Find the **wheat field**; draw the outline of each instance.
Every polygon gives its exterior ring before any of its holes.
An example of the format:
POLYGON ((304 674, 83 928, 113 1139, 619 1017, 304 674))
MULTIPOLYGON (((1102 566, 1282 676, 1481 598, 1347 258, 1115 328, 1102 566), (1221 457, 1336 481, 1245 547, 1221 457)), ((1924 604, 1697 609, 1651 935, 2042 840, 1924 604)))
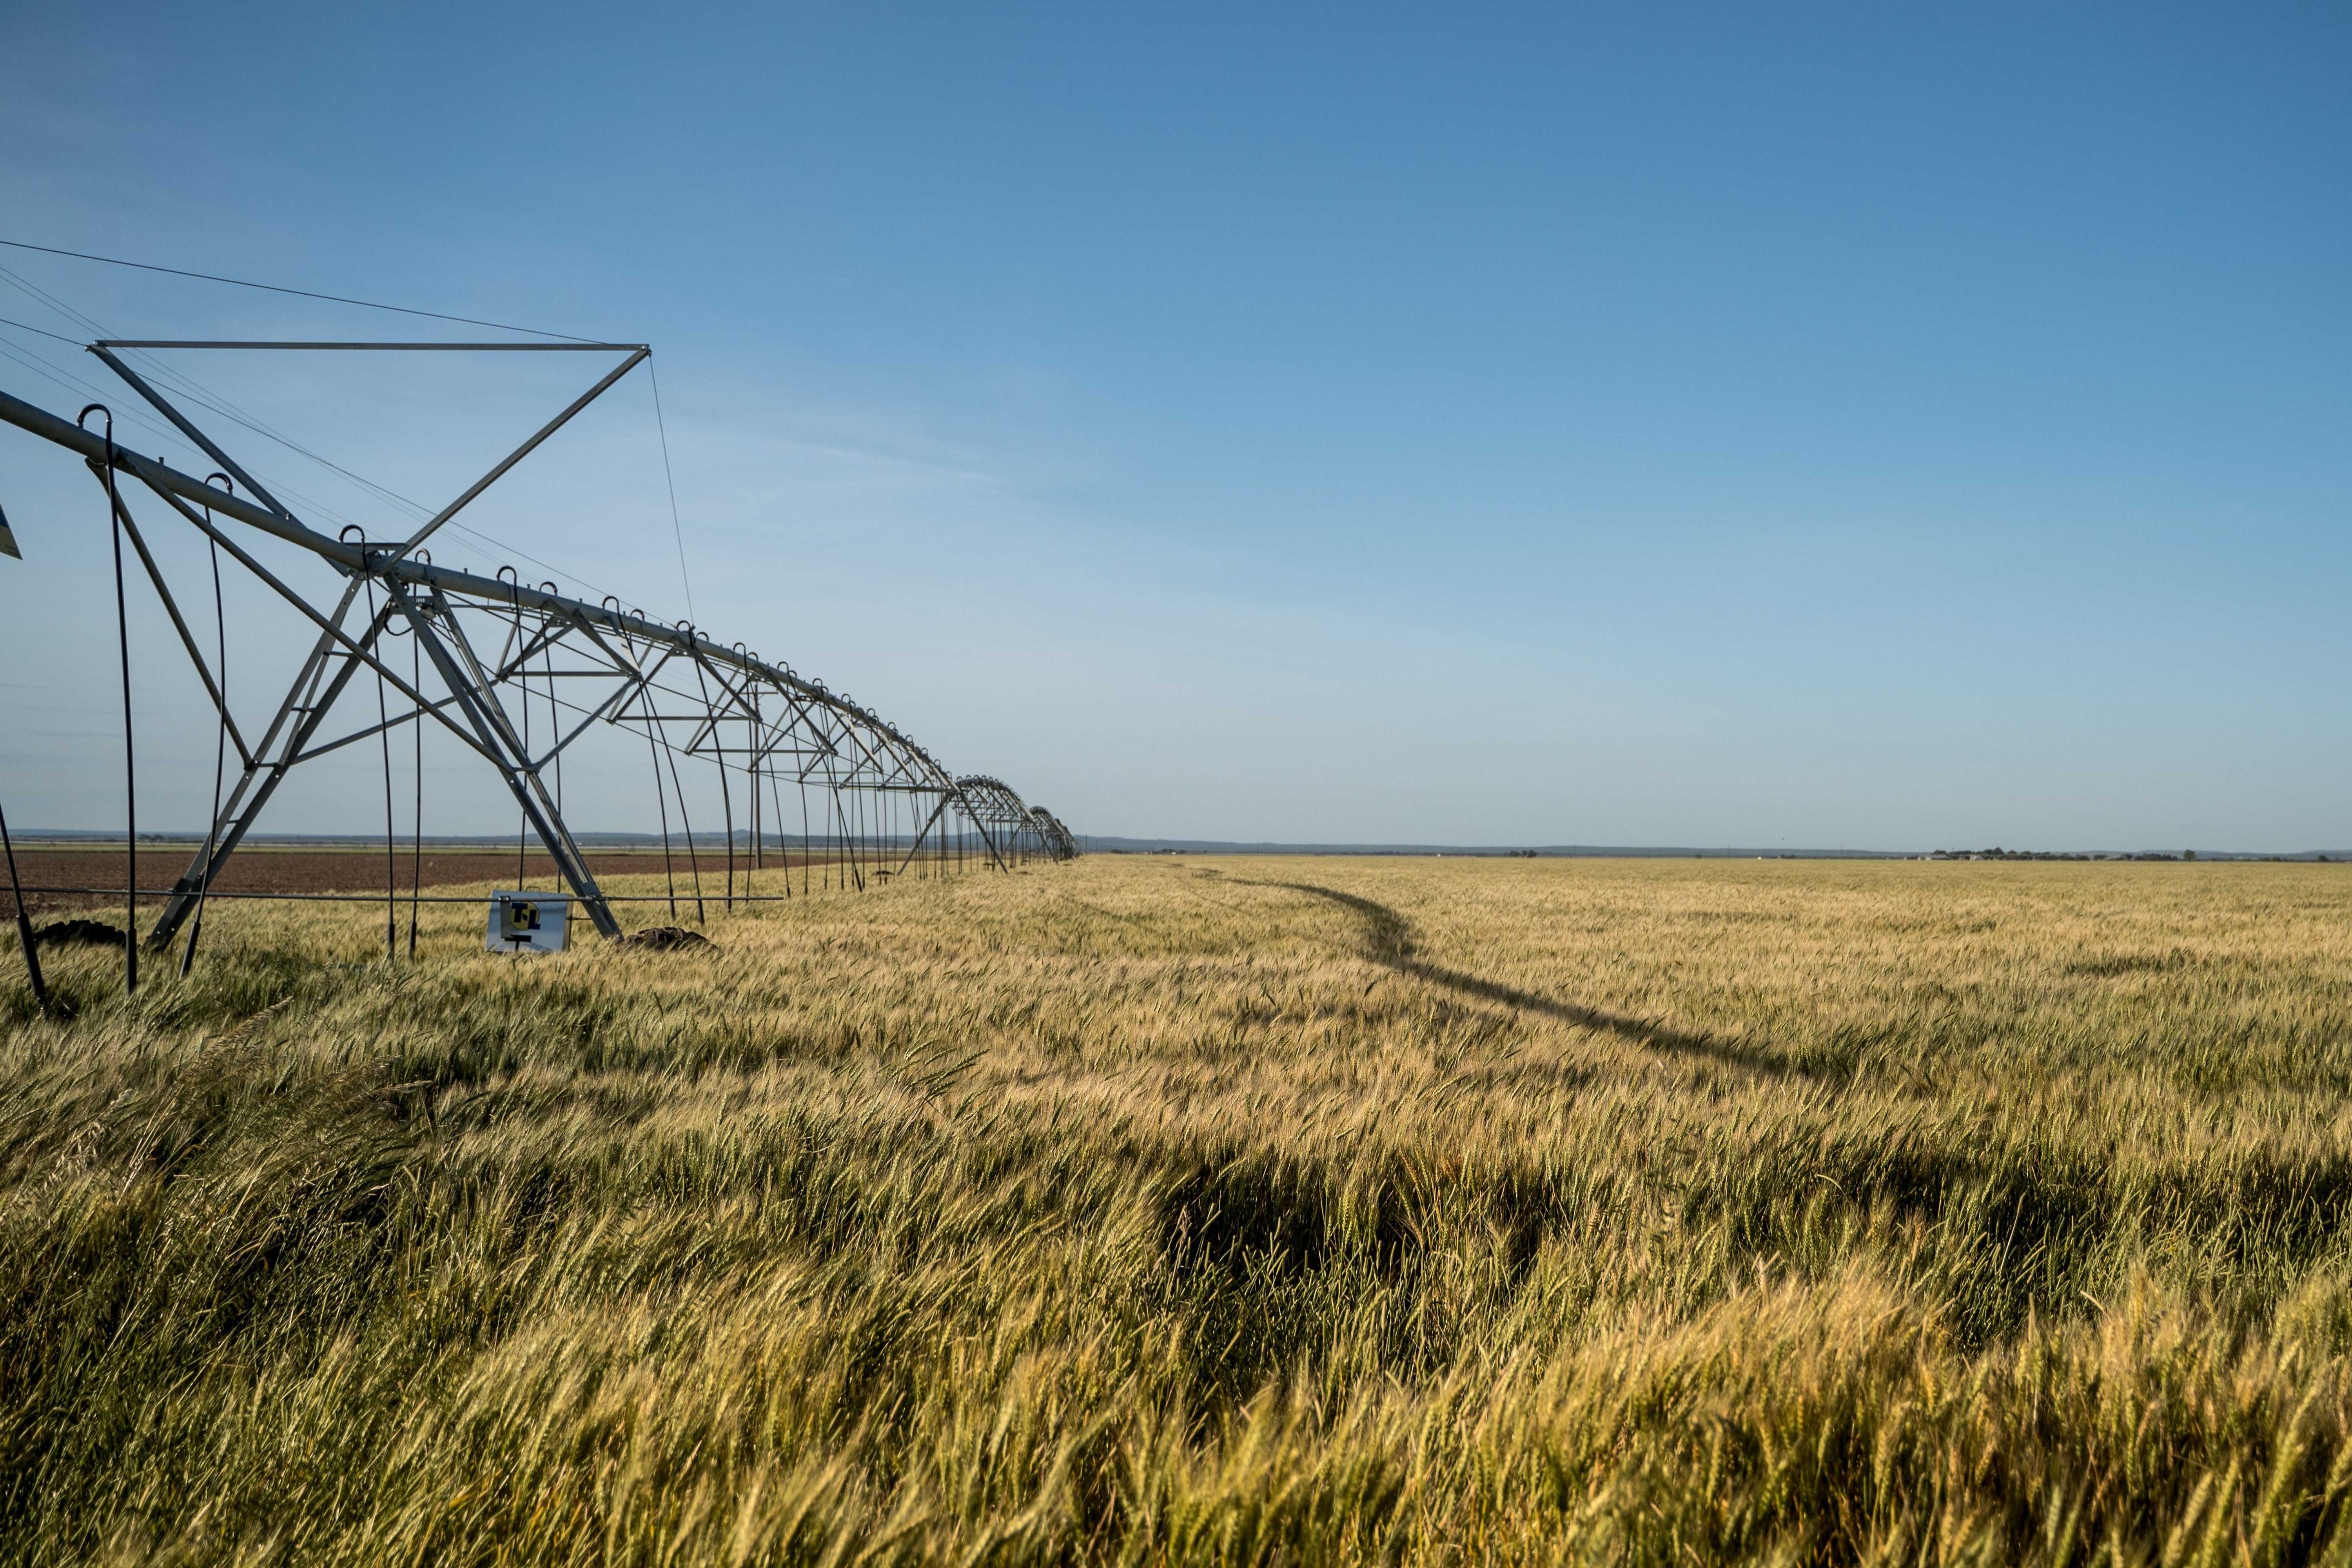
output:
POLYGON ((428 909, 420 959, 388 966, 366 912, 216 905, 194 974, 120 997, 118 962, 88 951, 49 956, 70 1020, 37 1018, 11 937, 0 953, 0 1559, 23 1563, 2296 1563, 2352 1561, 2352 868, 2306 866, 1101 858, 713 914, 714 953, 578 950, 539 961, 481 956, 478 908, 428 909))

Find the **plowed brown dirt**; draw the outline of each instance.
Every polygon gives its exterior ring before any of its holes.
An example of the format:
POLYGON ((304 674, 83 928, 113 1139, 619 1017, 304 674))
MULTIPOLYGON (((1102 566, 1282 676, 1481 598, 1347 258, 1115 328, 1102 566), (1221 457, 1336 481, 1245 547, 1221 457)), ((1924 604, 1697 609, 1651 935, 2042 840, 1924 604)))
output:
MULTIPOLYGON (((258 893, 382 892, 386 883, 387 865, 381 850, 285 850, 255 847, 234 855, 215 886, 217 891, 258 893)), ((528 856, 520 882, 513 852, 426 850, 415 884, 425 888, 494 882, 500 887, 552 889, 560 886, 551 860, 544 853, 528 856)), ((120 900, 126 858, 121 847, 28 848, 19 844, 15 854, 24 887, 110 889, 120 900)), ((168 889, 190 863, 189 849, 142 848, 137 857, 141 889, 168 889)), ((663 863, 659 852, 616 852, 589 855, 590 867, 598 877, 659 872, 663 863)), ((93 894, 28 892, 24 902, 35 913, 91 904, 93 894)), ((704 889, 716 892, 724 884, 724 855, 701 854, 704 889)), ((405 892, 412 885, 412 859, 404 847, 391 868, 395 887, 405 892)), ((0 878, 0 919, 13 919, 16 907, 4 876, 0 878)), ((686 856, 678 855, 673 864, 683 887, 690 872, 686 856)), ((764 861, 763 876, 780 865, 772 851, 764 861)))

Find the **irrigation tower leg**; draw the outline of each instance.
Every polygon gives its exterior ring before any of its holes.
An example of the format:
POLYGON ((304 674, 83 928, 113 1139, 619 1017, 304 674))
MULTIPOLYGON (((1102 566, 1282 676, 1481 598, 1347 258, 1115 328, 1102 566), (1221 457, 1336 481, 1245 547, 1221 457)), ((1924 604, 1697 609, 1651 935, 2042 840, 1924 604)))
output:
MULTIPOLYGON (((340 639, 331 632, 321 635, 292 684, 214 826, 209 852, 201 848, 177 883, 143 945, 159 952, 169 944, 253 824, 335 701, 364 661, 359 654, 341 647, 340 639), (326 673, 340 653, 340 663, 331 677, 326 673)), ((329 623, 339 629, 357 597, 361 584, 357 578, 349 583, 329 623)), ((373 646, 389 618, 389 605, 355 642, 362 650, 373 646)))
POLYGON ((445 601, 438 604, 463 664, 434 627, 434 617, 411 602, 405 590, 387 584, 393 598, 409 620, 409 625, 475 731, 478 743, 497 766, 528 821, 603 937, 616 940, 622 932, 580 849, 565 827, 560 813, 490 689, 493 683, 478 660, 445 601))

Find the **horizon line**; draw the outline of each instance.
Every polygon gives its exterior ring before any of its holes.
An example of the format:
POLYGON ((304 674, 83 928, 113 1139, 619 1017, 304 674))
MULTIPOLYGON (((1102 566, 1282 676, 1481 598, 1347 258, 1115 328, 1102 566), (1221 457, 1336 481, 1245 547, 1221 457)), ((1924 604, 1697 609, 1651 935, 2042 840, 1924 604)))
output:
MULTIPOLYGON (((2352 848, 2269 850, 2141 847, 2010 848, 2003 847, 1882 849, 1831 847, 1566 844, 1238 840, 1139 837, 1078 833, 1081 845, 1111 852, 1178 852, 1255 855, 1370 855, 1551 858, 1874 859, 2065 857, 2200 858, 2274 860, 2352 859, 2352 848)), ((280 832, 246 835, 246 844, 370 848, 384 842, 380 834, 280 832)), ((11 837, 53 844, 122 845, 123 835, 110 830, 18 827, 11 837)), ((657 847, 662 836, 651 832, 584 830, 573 835, 582 847, 623 845, 657 847)), ((425 847, 502 847, 514 842, 510 835, 425 835, 425 847)), ((205 830, 157 829, 139 833, 142 845, 196 845, 205 840, 205 830)), ((762 845, 821 847, 831 840, 814 836, 761 834, 762 845)), ((731 837, 723 831, 672 835, 676 843, 726 845, 731 837)), ((730 841, 747 845, 753 841, 750 829, 736 829, 730 841)), ((418 840, 401 834, 394 842, 413 846, 418 840)))

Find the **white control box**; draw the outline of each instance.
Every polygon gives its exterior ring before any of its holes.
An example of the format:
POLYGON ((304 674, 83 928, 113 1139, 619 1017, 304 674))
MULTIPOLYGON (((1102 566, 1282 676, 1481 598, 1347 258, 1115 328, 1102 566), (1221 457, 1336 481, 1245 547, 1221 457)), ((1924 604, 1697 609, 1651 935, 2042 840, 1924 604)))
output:
POLYGON ((497 891, 491 895, 486 950, 499 952, 559 952, 566 946, 569 899, 563 896, 517 891, 497 891))

